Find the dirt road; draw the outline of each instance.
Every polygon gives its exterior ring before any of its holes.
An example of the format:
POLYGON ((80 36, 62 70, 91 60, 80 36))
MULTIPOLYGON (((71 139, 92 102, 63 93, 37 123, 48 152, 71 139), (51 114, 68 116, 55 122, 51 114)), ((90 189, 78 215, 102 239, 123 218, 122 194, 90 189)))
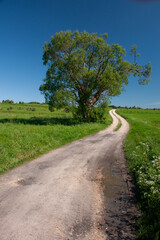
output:
POLYGON ((135 232, 134 219, 136 214, 136 210, 134 202, 134 195, 132 189, 132 183, 128 174, 122 149, 122 142, 128 132, 129 126, 127 122, 122 118, 118 116, 123 125, 118 131, 114 131, 118 123, 117 114, 112 109, 113 124, 105 130, 98 133, 74 142, 58 149, 52 151, 7 173, 0 177, 0 240, 76 240, 135 239, 134 230, 135 232))

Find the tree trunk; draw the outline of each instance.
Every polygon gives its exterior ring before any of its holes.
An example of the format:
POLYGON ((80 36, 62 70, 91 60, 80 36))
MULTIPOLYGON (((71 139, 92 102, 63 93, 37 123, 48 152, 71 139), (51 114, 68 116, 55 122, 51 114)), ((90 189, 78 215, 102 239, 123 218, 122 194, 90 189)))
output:
POLYGON ((78 103, 79 103, 79 108, 80 112, 78 112, 82 115, 83 119, 87 120, 88 118, 88 121, 91 117, 93 112, 93 108, 94 104, 98 101, 101 95, 101 94, 104 90, 105 89, 101 89, 97 91, 91 99, 89 102, 88 97, 88 96, 84 94, 79 96, 80 99, 78 103))
POLYGON ((91 107, 89 106, 89 102, 85 102, 81 101, 81 103, 79 100, 79 110, 78 114, 80 114, 83 118, 85 120, 89 119, 91 115, 93 107, 91 107))
POLYGON ((98 101, 101 95, 104 90, 105 89, 101 89, 97 91, 92 98, 89 103, 89 105, 92 109, 94 105, 97 101, 98 101))

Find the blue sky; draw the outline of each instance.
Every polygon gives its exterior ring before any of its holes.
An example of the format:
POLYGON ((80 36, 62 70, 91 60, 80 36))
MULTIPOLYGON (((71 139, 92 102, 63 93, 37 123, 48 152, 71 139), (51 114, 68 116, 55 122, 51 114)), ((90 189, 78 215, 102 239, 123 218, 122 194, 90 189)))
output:
MULTIPOLYGON (((160 108, 160 1, 138 0, 44 0, 0 0, 0 102, 4 99, 11 99, 17 102, 22 101, 26 102, 35 101, 44 102, 44 98, 39 91, 39 87, 42 81, 45 76, 46 68, 43 64, 42 59, 43 52, 42 47, 45 41, 49 41, 51 36, 62 30, 79 30, 80 32, 85 30, 91 33, 95 32, 99 34, 108 32, 108 43, 118 43, 124 47, 128 53, 133 44, 138 45, 138 51, 141 55, 138 60, 141 65, 151 61, 152 67, 152 81, 146 86, 142 86, 138 85, 137 80, 131 77, 125 92, 123 92, 120 96, 112 98, 112 104, 124 106, 157 107, 160 108)), ((129 53, 126 58, 131 60, 129 53)))

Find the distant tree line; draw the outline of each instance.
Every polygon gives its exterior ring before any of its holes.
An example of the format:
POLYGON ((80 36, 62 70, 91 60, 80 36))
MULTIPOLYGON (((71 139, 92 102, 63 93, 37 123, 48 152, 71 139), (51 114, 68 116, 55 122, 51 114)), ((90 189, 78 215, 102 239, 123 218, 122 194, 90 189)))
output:
POLYGON ((123 106, 125 107, 121 106, 110 105, 109 107, 116 108, 129 109, 143 109, 140 107, 133 106, 131 107, 123 106))
MULTIPOLYGON (((123 109, 147 109, 145 110, 149 109, 156 110, 160 110, 160 108, 143 108, 136 106, 129 107, 127 106, 123 106, 125 107, 121 106, 109 105, 109 107, 116 109, 120 108, 123 109)), ((17 103, 16 103, 12 100, 6 99, 8 100, 2 100, 2 103, 7 104, 25 104, 25 103, 24 101, 20 101, 17 103)), ((72 108, 77 108, 75 107, 71 107, 70 105, 66 105, 64 108, 65 111, 68 112, 72 111, 74 109, 72 108)), ((49 104, 47 103, 42 103, 35 101, 30 102, 26 103, 26 104, 49 104)), ((58 109, 58 104, 57 107, 58 109)), ((56 105, 55 108, 56 110, 56 105)), ((95 111, 97 110, 96 108, 95 111)), ((32 111, 34 111, 33 109, 32 111)), ((102 109, 103 111, 103 108, 102 109)))
MULTIPOLYGON (((6 103, 6 104, 14 104, 15 102, 12 100, 7 99, 7 100, 2 100, 2 103, 6 103)), ((34 101, 33 102, 30 102, 28 104, 42 104, 40 102, 34 101)), ((20 101, 17 104, 24 104, 24 101, 20 101)), ((42 103, 43 104, 43 103, 42 103)))
POLYGON ((14 101, 12 100, 6 99, 8 100, 2 100, 2 103, 5 103, 14 104, 14 101))
POLYGON ((125 107, 121 106, 110 105, 108 106, 115 109, 119 108, 124 109, 139 109, 152 110, 150 109, 155 110, 160 110, 160 108, 143 108, 136 106, 138 107, 134 106, 130 107, 124 106, 125 107))
MULTIPOLYGON (((9 104, 14 104, 16 103, 12 100, 6 99, 8 100, 2 100, 2 103, 9 104)), ((23 101, 19 101, 18 105, 19 104, 24 104, 24 102, 23 101)))

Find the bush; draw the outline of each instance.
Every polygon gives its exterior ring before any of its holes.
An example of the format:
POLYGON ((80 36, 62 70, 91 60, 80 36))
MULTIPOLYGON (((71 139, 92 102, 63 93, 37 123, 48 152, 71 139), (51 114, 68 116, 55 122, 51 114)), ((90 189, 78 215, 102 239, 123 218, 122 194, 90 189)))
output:
POLYGON ((106 121, 107 116, 107 112, 106 108, 100 107, 96 107, 92 109, 94 110, 93 111, 91 116, 91 120, 94 122, 101 122, 105 123, 106 121))
POLYGON ((72 111, 72 107, 70 106, 66 106, 64 109, 65 112, 68 113, 72 111))
POLYGON ((30 108, 27 108, 28 111, 36 111, 36 108, 28 107, 30 108))
POLYGON ((94 122, 105 123, 106 121, 107 116, 108 114, 107 107, 103 106, 99 107, 94 107, 91 113, 89 109, 87 113, 88 114, 88 118, 85 119, 83 116, 83 112, 81 108, 79 107, 72 108, 72 112, 74 117, 78 119, 79 121, 94 122))
POLYGON ((9 110, 9 111, 13 109, 13 107, 10 107, 6 109, 9 110))
POLYGON ((53 112, 55 111, 55 107, 51 105, 49 105, 49 109, 52 113, 53 112))

